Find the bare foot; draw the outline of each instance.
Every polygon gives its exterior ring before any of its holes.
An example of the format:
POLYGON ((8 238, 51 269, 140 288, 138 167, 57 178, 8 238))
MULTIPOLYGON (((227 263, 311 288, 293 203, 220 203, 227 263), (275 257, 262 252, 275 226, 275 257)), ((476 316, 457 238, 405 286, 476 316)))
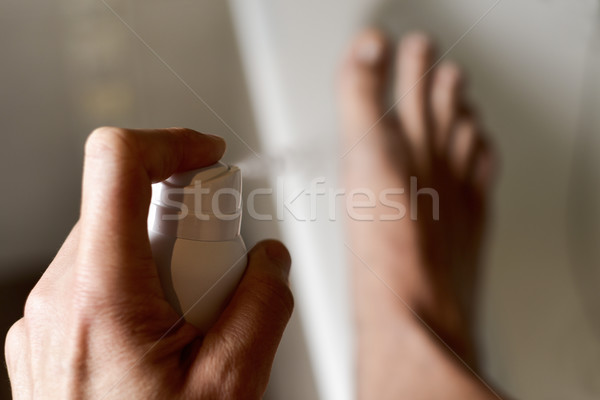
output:
POLYGON ((361 221, 351 217, 348 222, 349 244, 355 287, 359 354, 358 389, 360 398, 456 398, 484 398, 495 394, 475 375, 476 357, 472 334, 474 299, 487 199, 493 168, 491 149, 481 133, 481 128, 463 94, 463 78, 458 67, 446 62, 432 69, 434 53, 431 43, 425 35, 416 33, 405 37, 398 48, 394 74, 394 99, 398 101, 394 109, 382 119, 389 106, 384 102, 390 80, 388 76, 391 54, 388 44, 378 31, 368 30, 358 37, 343 67, 340 89, 344 135, 344 170, 347 189, 367 188, 375 194, 378 206, 357 213, 366 218, 372 213, 373 221, 361 221), (392 187, 404 189, 404 194, 391 192, 392 187))

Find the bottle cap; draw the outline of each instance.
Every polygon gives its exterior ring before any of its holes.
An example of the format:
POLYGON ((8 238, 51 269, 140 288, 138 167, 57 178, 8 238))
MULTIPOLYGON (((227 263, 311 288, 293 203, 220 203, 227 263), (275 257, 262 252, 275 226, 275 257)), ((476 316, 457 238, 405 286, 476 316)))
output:
POLYGON ((191 240, 210 241, 220 241, 231 240, 239 235, 241 220, 241 170, 237 167, 218 163, 205 168, 174 174, 166 180, 152 185, 152 199, 149 212, 148 226, 151 230, 168 235, 191 240))

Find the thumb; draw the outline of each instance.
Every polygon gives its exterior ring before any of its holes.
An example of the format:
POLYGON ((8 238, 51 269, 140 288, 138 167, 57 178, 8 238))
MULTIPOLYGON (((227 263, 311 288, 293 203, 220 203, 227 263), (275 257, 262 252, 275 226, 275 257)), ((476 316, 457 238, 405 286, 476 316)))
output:
POLYGON ((205 371, 207 364, 224 382, 228 382, 227 389, 230 395, 244 394, 245 398, 261 398, 266 388, 275 354, 284 331, 293 311, 294 302, 288 281, 291 259, 286 247, 278 241, 268 240, 258 244, 249 252, 249 263, 245 274, 229 304, 217 322, 205 337, 197 361, 196 369, 205 371), (238 378, 232 380, 232 375, 238 378))

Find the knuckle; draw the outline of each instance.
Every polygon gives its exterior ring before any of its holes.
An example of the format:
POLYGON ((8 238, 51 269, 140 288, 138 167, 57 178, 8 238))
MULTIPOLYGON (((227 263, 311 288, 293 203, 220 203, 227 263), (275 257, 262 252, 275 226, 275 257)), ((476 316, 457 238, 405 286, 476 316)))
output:
MULTIPOLYGON (((264 390, 262 386, 266 387, 266 383, 263 383, 259 376, 252 376, 257 372, 253 369, 249 370, 238 365, 233 365, 226 368, 222 368, 217 375, 217 379, 212 380, 214 384, 209 392, 213 394, 215 399, 260 399, 264 390)), ((241 363, 238 359, 236 364, 241 363)))
POLYGON ((239 360, 234 357, 228 347, 220 341, 218 346, 212 347, 208 357, 206 357, 200 365, 201 369, 198 374, 194 374, 200 378, 193 382, 194 391, 202 393, 202 398, 213 399, 237 398, 234 394, 236 382, 239 378, 239 360))
POLYGON ((27 319, 36 319, 42 316, 47 316, 50 310, 49 299, 39 291, 39 289, 34 288, 27 298, 24 309, 24 317, 27 319))
POLYGON ((125 129, 116 127, 101 127, 94 130, 87 138, 85 146, 85 154, 86 158, 122 157, 131 155, 134 147, 133 135, 125 129))
POLYGON ((7 361, 8 367, 10 368, 14 361, 16 356, 22 353, 22 349, 25 338, 25 333, 24 322, 22 318, 13 324, 8 331, 5 340, 5 349, 4 349, 7 361))

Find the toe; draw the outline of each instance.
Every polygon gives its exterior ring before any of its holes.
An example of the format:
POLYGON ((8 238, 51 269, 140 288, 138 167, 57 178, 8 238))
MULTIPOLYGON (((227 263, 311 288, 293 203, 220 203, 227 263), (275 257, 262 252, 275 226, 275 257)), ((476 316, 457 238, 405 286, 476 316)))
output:
POLYGON ((447 62, 438 67, 434 74, 431 91, 431 103, 434 138, 434 145, 437 151, 441 151, 447 147, 451 130, 459 112, 463 85, 463 77, 460 68, 454 63, 447 62))
POLYGON ((428 140, 427 135, 429 131, 428 127, 429 115, 429 96, 430 78, 429 73, 432 67, 432 61, 433 47, 431 42, 425 34, 419 33, 414 33, 405 37, 402 41, 398 52, 396 92, 396 99, 400 121, 409 142, 413 147, 417 159, 427 158, 428 140))
POLYGON ((474 157, 472 178, 474 187, 480 195, 485 196, 490 190, 495 180, 497 169, 497 160, 494 152, 489 142, 484 142, 480 147, 480 149, 474 157))
POLYGON ((450 145, 448 149, 449 153, 448 158, 449 164, 455 174, 462 179, 466 178, 476 150, 478 137, 477 126, 474 118, 470 116, 459 118, 455 126, 450 145))
POLYGON ((384 113, 383 106, 386 73, 387 43, 384 36, 379 31, 370 29, 365 31, 356 38, 343 65, 341 76, 340 89, 341 115, 348 148, 353 147, 370 135, 374 129, 379 124, 384 113))

